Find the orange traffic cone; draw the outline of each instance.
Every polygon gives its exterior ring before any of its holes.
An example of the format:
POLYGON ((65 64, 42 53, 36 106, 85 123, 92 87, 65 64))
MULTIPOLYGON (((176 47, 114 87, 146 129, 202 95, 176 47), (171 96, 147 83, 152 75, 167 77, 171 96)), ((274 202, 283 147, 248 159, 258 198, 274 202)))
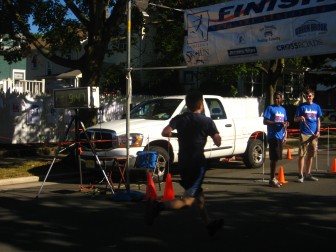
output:
POLYGON ((283 167, 281 165, 279 170, 278 177, 278 181, 282 184, 289 182, 285 180, 284 171, 283 167))
POLYGON ((157 200, 158 197, 157 194, 154 182, 152 176, 153 175, 149 172, 147 172, 147 179, 146 196, 146 200, 148 200, 152 201, 157 200))
POLYGON ((165 201, 174 199, 175 197, 172 181, 172 177, 170 173, 168 173, 166 177, 166 182, 165 186, 164 195, 162 200, 165 201))
POLYGON ((287 151, 287 159, 293 159, 291 153, 290 148, 288 148, 287 151))
POLYGON ((336 173, 336 160, 335 158, 330 172, 332 173, 336 173))

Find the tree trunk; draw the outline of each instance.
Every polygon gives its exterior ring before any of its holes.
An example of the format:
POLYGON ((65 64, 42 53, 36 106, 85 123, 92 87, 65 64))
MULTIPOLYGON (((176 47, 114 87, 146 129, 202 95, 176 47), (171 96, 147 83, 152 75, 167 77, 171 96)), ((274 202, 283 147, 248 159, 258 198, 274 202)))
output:
MULTIPOLYGON (((99 70, 94 68, 95 67, 85 67, 84 65, 84 67, 80 69, 82 73, 82 77, 81 84, 80 82, 81 87, 99 87, 99 79, 100 73, 99 75, 99 70)), ((97 109, 99 108, 84 108, 79 110, 79 116, 82 122, 84 123, 85 127, 88 127, 93 125, 97 123, 97 109)))
POLYGON ((274 60, 270 61, 269 70, 268 68, 267 75, 266 84, 268 88, 267 87, 268 92, 266 93, 265 106, 265 107, 269 105, 273 104, 273 95, 276 90, 277 86, 277 83, 279 79, 282 75, 284 67, 284 59, 277 59, 279 60, 274 60))

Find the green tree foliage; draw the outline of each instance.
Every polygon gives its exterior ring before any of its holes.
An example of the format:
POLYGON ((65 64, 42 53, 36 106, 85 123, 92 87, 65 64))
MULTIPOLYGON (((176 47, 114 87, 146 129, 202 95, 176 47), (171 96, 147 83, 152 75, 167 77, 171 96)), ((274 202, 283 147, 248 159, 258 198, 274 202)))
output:
POLYGON ((3 8, 1 12, 1 26, 0 34, 4 41, 13 41, 11 48, 1 46, 0 54, 3 55, 8 62, 15 62, 26 56, 34 46, 43 56, 55 63, 73 69, 80 69, 83 75, 82 85, 87 86, 93 86, 98 84, 102 68, 105 55, 110 51, 109 45, 112 37, 117 38, 119 37, 118 29, 120 24, 125 22, 125 13, 127 0, 120 0, 116 1, 106 0, 93 1, 89 0, 3 0, 3 8), (84 52, 80 58, 73 60, 69 60, 64 54, 70 51, 79 52, 84 49, 84 52), (37 34, 31 33, 29 18, 32 18, 34 24, 38 29, 37 34))
POLYGON ((232 65, 228 65, 207 67, 200 73, 201 84, 200 88, 204 93, 213 94, 218 94, 222 96, 229 97, 234 97, 239 95, 237 87, 237 81, 251 82, 246 78, 253 76, 257 76, 258 72, 254 66, 254 64, 236 64, 232 65))

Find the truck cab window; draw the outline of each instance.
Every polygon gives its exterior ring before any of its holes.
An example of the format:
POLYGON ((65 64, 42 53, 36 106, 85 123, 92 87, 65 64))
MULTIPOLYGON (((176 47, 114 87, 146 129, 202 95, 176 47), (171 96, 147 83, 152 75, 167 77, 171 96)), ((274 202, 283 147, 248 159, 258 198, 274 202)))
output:
POLYGON ((217 99, 209 98, 205 100, 208 106, 210 112, 210 116, 213 120, 222 119, 226 119, 227 117, 224 109, 221 102, 217 99))

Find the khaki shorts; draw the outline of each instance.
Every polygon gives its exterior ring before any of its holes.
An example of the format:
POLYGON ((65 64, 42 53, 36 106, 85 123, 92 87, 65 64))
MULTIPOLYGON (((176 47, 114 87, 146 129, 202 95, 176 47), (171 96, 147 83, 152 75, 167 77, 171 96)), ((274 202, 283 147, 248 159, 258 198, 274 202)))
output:
POLYGON ((300 142, 299 151, 299 156, 302 157, 307 156, 311 157, 315 157, 316 155, 318 140, 314 135, 304 134, 300 134, 300 139, 299 137, 300 142))

